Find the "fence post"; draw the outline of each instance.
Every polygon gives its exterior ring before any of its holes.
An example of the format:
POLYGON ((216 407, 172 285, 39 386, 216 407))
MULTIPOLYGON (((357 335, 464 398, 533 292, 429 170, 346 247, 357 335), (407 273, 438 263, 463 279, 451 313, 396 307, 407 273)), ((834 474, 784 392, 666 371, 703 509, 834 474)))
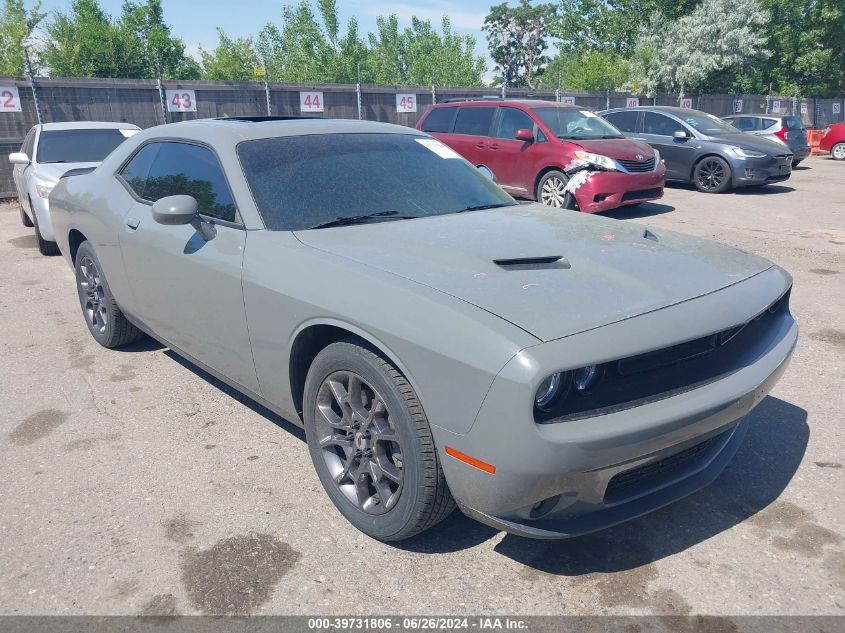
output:
POLYGON ((561 96, 559 87, 555 92, 555 98, 556 102, 560 102, 560 98, 561 96))
POLYGON ((435 104, 437 103, 436 92, 434 75, 432 78, 431 93, 432 99, 432 103, 435 104))
POLYGON ((40 110, 40 104, 38 98, 30 57, 29 56, 27 47, 24 47, 24 51, 27 74, 27 77, 29 81, 33 97, 37 121, 39 125, 42 124, 42 118, 40 110))
POLYGON ((507 95, 506 82, 503 82, 501 88, 501 97, 503 100, 507 98, 507 95))
POLYGON ((357 65, 357 75, 356 92, 357 106, 358 116, 358 120, 363 120, 362 101, 361 83, 360 66, 360 62, 357 65))
POLYGON ((264 84, 265 96, 266 100, 267 114, 268 117, 272 116, 271 96, 268 82, 265 77, 264 84))
POLYGON ((610 109, 611 105, 610 96, 610 92, 608 88, 606 91, 606 108, 604 109, 610 109))
POLYGON ((157 87, 159 95, 159 103, 162 114, 164 124, 168 124, 167 118, 165 102, 165 93, 161 79, 157 77, 157 87))

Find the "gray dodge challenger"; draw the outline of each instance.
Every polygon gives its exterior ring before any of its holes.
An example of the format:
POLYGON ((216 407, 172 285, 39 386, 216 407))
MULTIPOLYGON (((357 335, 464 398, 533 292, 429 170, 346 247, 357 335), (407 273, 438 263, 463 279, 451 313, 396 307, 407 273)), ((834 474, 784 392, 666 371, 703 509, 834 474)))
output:
POLYGON ((122 143, 99 167, 67 173, 50 195, 56 240, 75 273, 82 314, 93 337, 106 348, 120 348, 148 334, 255 401, 303 425, 313 465, 330 499, 355 527, 381 541, 403 540, 435 525, 456 508, 482 522, 516 534, 539 538, 569 537, 607 527, 668 504, 710 483, 732 458, 746 431, 744 418, 783 374, 799 333, 789 309, 790 274, 762 258, 714 242, 620 221, 516 202, 470 164, 436 139, 404 127, 356 121, 243 117, 185 122, 149 129, 122 143))

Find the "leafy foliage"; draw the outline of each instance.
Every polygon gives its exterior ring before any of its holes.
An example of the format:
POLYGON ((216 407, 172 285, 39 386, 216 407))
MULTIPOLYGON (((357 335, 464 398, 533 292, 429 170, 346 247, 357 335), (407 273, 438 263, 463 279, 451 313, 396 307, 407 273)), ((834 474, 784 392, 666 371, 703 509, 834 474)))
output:
POLYGON ((3 0, 2 11, 0 15, 0 76, 18 76, 26 74, 26 70, 24 47, 37 25, 42 21, 46 14, 40 11, 41 5, 40 0, 35 3, 33 7, 27 10, 24 5, 24 0, 3 0))
POLYGON ((547 36, 549 25, 556 14, 556 6, 547 3, 532 5, 530 0, 520 0, 519 4, 511 9, 506 2, 493 6, 485 19, 483 29, 486 33, 490 52, 499 73, 496 81, 512 87, 535 87, 535 78, 543 72, 545 65, 549 60, 544 54, 547 48, 547 36))

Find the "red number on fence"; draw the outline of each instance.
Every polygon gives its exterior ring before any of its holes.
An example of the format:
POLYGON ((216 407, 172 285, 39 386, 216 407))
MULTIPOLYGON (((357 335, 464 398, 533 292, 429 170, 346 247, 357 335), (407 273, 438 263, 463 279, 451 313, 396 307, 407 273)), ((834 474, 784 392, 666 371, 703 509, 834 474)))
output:
POLYGON ((315 94, 312 99, 311 95, 307 95, 305 99, 304 104, 306 108, 312 108, 317 109, 321 108, 319 95, 315 94))
POLYGON ((178 93, 174 94, 171 104, 177 108, 182 108, 186 109, 191 108, 192 104, 190 94, 186 92, 181 94, 178 93))
POLYGON ((2 97, 3 101, 2 106, 4 108, 15 108, 14 98, 14 94, 10 91, 2 91, 2 97))
POLYGON ((400 101, 400 109, 404 111, 409 110, 414 110, 414 98, 411 96, 407 97, 403 97, 400 101))

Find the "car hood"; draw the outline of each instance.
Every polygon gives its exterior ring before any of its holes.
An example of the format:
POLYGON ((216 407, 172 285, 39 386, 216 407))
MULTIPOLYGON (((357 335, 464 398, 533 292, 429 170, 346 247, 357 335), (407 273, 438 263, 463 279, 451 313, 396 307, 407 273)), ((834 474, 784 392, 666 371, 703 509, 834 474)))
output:
POLYGON ((669 306, 724 288, 772 267, 770 261, 711 241, 658 229, 648 230, 637 224, 571 212, 554 211, 540 204, 526 204, 501 209, 296 232, 296 236, 307 245, 433 288, 501 317, 542 340, 553 340, 669 306), (552 263, 519 264, 519 259, 563 257, 552 263))
POLYGON ((595 140, 567 140, 567 142, 581 147, 587 151, 607 156, 616 160, 623 160, 640 161, 649 159, 654 156, 654 151, 652 147, 645 142, 628 139, 597 139, 595 140))
POLYGON ((71 163, 37 163, 36 176, 43 181, 57 183, 64 173, 73 169, 96 167, 101 163, 98 162, 75 162, 71 163))
POLYGON ((737 132, 739 133, 722 134, 708 137, 710 140, 744 149, 755 150, 759 152, 764 152, 773 155, 781 155, 790 153, 789 148, 783 143, 779 141, 773 141, 761 136, 737 132))

